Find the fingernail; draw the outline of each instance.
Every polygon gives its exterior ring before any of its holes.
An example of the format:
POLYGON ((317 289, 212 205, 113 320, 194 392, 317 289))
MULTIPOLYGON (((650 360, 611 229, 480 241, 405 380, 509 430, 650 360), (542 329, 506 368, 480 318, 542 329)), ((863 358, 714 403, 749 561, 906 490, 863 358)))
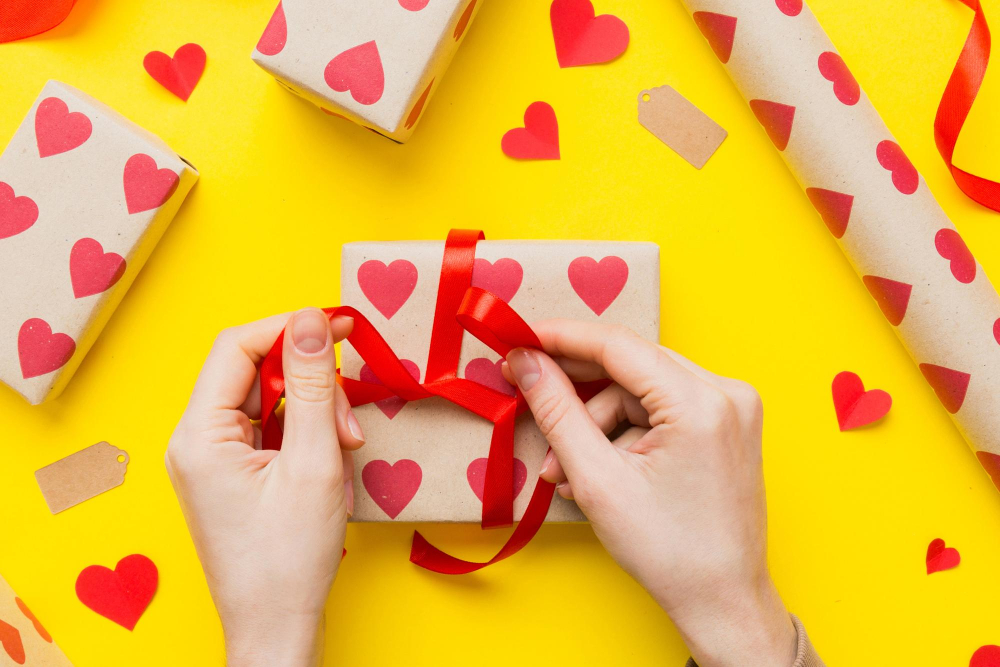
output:
POLYGON ((526 349, 522 348, 518 348, 511 351, 507 357, 507 361, 515 380, 522 391, 529 391, 536 383, 540 377, 541 371, 540 367, 533 354, 526 349))
POLYGON ((344 483, 345 502, 346 504, 348 518, 353 515, 354 507, 354 502, 353 479, 348 479, 344 483))
POLYGON ((298 312, 292 317, 291 330, 293 345, 300 352, 306 354, 314 354, 320 352, 326 347, 329 335, 329 328, 326 316, 322 311, 315 309, 307 309, 298 312))
POLYGON ((541 476, 545 474, 551 465, 554 459, 554 454, 550 449, 547 453, 543 461, 539 474, 541 476))
POLYGON ((358 440, 364 442, 365 439, 360 425, 352 410, 349 410, 347 420, 349 429, 352 435, 358 440))
POLYGON ((568 500, 574 500, 571 493, 564 493, 567 489, 569 482, 567 481, 563 481, 556 485, 555 489, 560 495, 568 500))

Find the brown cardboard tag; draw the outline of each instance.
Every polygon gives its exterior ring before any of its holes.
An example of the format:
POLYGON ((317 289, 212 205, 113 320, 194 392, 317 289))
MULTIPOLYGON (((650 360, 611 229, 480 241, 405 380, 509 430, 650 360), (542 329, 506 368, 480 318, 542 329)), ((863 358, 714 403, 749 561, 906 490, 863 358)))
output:
POLYGON ((35 476, 51 512, 55 514, 123 484, 129 459, 128 453, 103 441, 68 456, 36 471, 35 476))
POLYGON ((696 168, 701 169, 718 148, 728 135, 727 131, 715 122, 670 86, 666 85, 660 87, 642 91, 638 98, 638 119, 639 123, 696 168))

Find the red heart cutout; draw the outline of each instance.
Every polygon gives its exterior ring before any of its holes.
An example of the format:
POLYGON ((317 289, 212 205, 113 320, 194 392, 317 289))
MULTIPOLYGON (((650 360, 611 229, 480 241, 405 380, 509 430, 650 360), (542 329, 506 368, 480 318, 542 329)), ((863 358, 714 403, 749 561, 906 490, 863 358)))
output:
POLYGON ((429 1, 430 0, 398 0, 400 6, 409 11, 414 12, 420 11, 426 7, 429 1))
POLYGON ((471 285, 489 291, 507 303, 515 296, 523 280, 523 269, 519 262, 510 258, 502 258, 493 263, 481 258, 476 258, 474 264, 471 285))
POLYGON ((455 41, 458 41, 464 33, 471 20, 477 1, 478 0, 472 0, 468 5, 457 23, 453 35, 455 41))
POLYGON ((18 338, 18 350, 23 379, 27 379, 53 372, 66 364, 74 354, 76 347, 75 343, 69 335, 62 333, 53 333, 48 323, 40 318, 31 318, 24 322, 20 328, 18 338))
POLYGON ((803 0, 775 0, 776 5, 782 13, 788 16, 797 16, 801 11, 803 7, 803 0))
POLYGON ((599 316, 606 310, 622 291, 628 279, 628 264, 618 256, 608 256, 598 262, 590 257, 578 257, 571 262, 568 269, 569 280, 575 292, 593 312, 599 316))
POLYGON ((70 112, 65 102, 55 96, 44 99, 38 106, 35 115, 35 132, 37 147, 41 158, 66 152, 78 147, 87 141, 92 133, 92 124, 89 118, 81 112, 70 112))
POLYGON ((29 229, 38 219, 38 208, 34 201, 26 196, 15 196, 13 188, 0 180, 0 239, 11 237, 29 229))
POLYGON ((852 106, 860 100, 860 87, 853 75, 840 55, 833 52, 824 52, 819 56, 818 67, 821 74, 824 78, 834 84, 833 91, 838 100, 845 105, 852 106))
POLYGON ((711 12, 697 11, 693 13, 694 20, 714 52, 722 63, 728 63, 732 52, 737 22, 737 17, 711 12))
POLYGON ((26 657, 19 631, 14 627, 0 619, 0 643, 9 657, 17 664, 21 665, 25 664, 26 657))
POLYGON ((779 151, 785 150, 789 141, 795 114, 795 107, 788 105, 765 100, 755 99, 749 102, 750 107, 758 120, 765 130, 772 142, 779 151))
POLYGON ((987 473, 998 490, 1000 490, 1000 456, 984 451, 977 451, 976 455, 982 466, 987 473))
POLYGON ((919 367, 925 378, 934 390, 940 401, 951 414, 955 414, 960 410, 965 398, 971 378, 970 374, 941 366, 929 364, 920 364, 919 367))
POLYGON ((400 259, 392 262, 387 266, 382 262, 377 260, 366 261, 359 267, 357 276, 360 288, 367 298, 386 319, 390 319, 406 302, 415 288, 418 278, 417 268, 407 260, 400 259))
POLYGON ((367 463, 362 470, 363 485, 372 499, 391 519, 395 519, 412 500, 419 488, 422 478, 421 468, 415 461, 402 459, 391 465, 385 460, 374 460, 367 463))
POLYGON ((887 392, 880 390, 865 391, 863 383, 859 376, 854 373, 846 371, 838 374, 834 379, 832 386, 832 393, 839 426, 841 431, 846 431, 873 423, 884 417, 889 411, 892 401, 891 397, 887 392))
POLYGON ((909 195, 915 193, 919 184, 919 174, 899 145, 893 141, 885 140, 878 144, 876 154, 878 161, 883 168, 891 172, 893 184, 899 192, 909 195))
POLYGON ((143 62, 144 67, 151 77, 169 91, 181 99, 187 101, 200 79, 204 71, 207 57, 205 51, 199 44, 189 43, 178 48, 172 58, 163 52, 153 51, 146 55, 143 62))
POLYGON ((404 128, 407 129, 414 127, 428 98, 434 82, 433 78, 418 99, 409 113, 404 123, 404 128))
POLYGON ((958 566, 960 562, 960 554, 955 548, 946 548, 944 539, 938 538, 931 541, 928 547, 926 555, 926 570, 928 575, 937 572, 952 569, 958 566))
POLYGON ((148 155, 139 153, 130 157, 126 163, 123 173, 123 186, 128 213, 133 214, 157 208, 167 201, 175 190, 179 181, 179 176, 168 168, 158 169, 155 160, 148 155))
POLYGON ((806 193, 812 203, 821 216, 831 233, 838 239, 842 238, 848 226, 853 205, 854 196, 830 190, 819 188, 807 188, 806 193))
POLYGON ((281 2, 279 2, 256 46, 258 52, 264 55, 271 56, 276 55, 282 51, 286 44, 287 38, 287 29, 286 20, 281 2))
POLYGON ((952 229, 940 229, 935 236, 935 246, 938 253, 941 257, 950 260, 950 267, 952 275, 961 283, 968 284, 974 281, 976 274, 976 262, 973 255, 958 232, 952 229))
MULTIPOLYGON (((390 420, 394 418, 405 405, 407 401, 397 396, 389 397, 375 402, 375 404, 390 420)), ((359 378, 362 382, 382 385, 382 382, 368 365, 364 364, 360 371, 359 378)), ((415 381, 419 382, 420 378, 420 371, 417 364, 407 359, 400 359, 401 363, 411 375, 415 381)))
POLYGON ((71 250, 70 263, 71 280, 75 297, 80 298, 101 293, 113 286, 124 274, 126 267, 126 263, 123 257, 115 253, 104 253, 102 245, 96 240, 89 238, 84 238, 76 242, 71 250))
POLYGON ((1000 646, 994 645, 984 645, 975 651, 970 660, 969 667, 1000 667, 1000 646))
POLYGON ((53 641, 51 636, 45 629, 40 622, 21 599, 15 596, 15 602, 22 613, 32 624, 39 635, 45 642, 50 643, 53 641))
POLYGON ((627 48, 629 41, 629 30, 625 23, 618 17, 608 14, 597 16, 590 0, 553 0, 550 7, 550 19, 558 62, 561 68, 586 65, 606 63, 620 56, 627 48))
MULTIPOLYGON (((467 479, 471 488, 480 501, 483 502, 485 478, 488 460, 487 458, 478 458, 471 462, 467 469, 467 479)), ((527 469, 525 464, 519 459, 515 458, 513 462, 514 482, 514 498, 516 498, 522 490, 525 485, 527 478, 527 469)))
POLYGON ((325 79, 330 88, 338 92, 350 92, 353 99, 361 105, 373 105, 381 99, 384 89, 384 73, 379 51, 374 40, 348 49, 334 57, 327 65, 324 72, 325 79))
POLYGON ((912 289, 912 285, 876 276, 865 275, 862 280, 882 311, 887 320, 894 326, 899 326, 905 316, 912 289))
POLYGON ((95 612, 132 631, 154 596, 158 585, 158 571, 155 565, 148 557, 138 554, 132 554, 120 560, 113 571, 103 566, 95 565, 85 568, 78 577, 76 583, 76 594, 82 603, 95 612))
POLYGON ((501 147, 504 154, 511 158, 531 160, 560 160, 558 124, 554 110, 549 104, 539 101, 529 105, 524 113, 524 127, 516 128, 507 131, 502 138, 501 147))
POLYGON ((475 358, 468 363, 465 370, 465 378, 499 392, 511 396, 516 396, 516 389, 504 377, 501 370, 504 359, 494 362, 487 358, 475 358))

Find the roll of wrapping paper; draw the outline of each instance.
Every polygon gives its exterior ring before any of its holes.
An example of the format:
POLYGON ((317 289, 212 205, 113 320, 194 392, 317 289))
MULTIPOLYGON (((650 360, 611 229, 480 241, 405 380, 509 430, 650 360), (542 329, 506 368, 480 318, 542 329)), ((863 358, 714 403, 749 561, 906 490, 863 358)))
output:
POLYGON ((810 9, 800 0, 684 0, 695 21, 855 269, 998 488, 1000 488, 1000 301, 992 284, 835 49, 810 9))

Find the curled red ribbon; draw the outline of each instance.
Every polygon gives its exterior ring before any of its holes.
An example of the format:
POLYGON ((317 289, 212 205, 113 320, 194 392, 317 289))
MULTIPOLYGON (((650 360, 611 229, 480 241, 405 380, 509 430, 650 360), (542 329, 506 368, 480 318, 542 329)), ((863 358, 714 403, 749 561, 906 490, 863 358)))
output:
POLYGON ((1000 212, 1000 183, 971 174, 955 166, 953 162, 954 151, 958 138, 982 84, 989 62, 991 47, 991 34, 979 0, 960 0, 976 13, 963 49, 947 85, 938 108, 934 126, 937 147, 960 189, 973 200, 995 211, 1000 212))
POLYGON ((68 15, 77 0, 1 0, 0 5, 0 43, 13 41, 36 35, 51 29, 60 24, 68 15))
MULTIPOLYGON (((490 292, 471 286, 476 243, 485 237, 481 231, 451 230, 446 241, 433 324, 425 383, 415 381, 377 330, 358 310, 347 306, 324 309, 328 317, 351 316, 355 323, 348 340, 383 384, 369 383, 337 376, 352 407, 396 396, 410 402, 437 395, 494 423, 484 483, 482 528, 512 525, 514 500, 513 445, 515 419, 528 408, 519 390, 513 397, 457 376, 462 337, 466 330, 503 357, 516 347, 541 348, 540 342, 528 324, 504 301, 490 292)), ((418 531, 414 533, 410 561, 429 570, 445 574, 465 574, 512 556, 530 541, 545 520, 555 485, 539 479, 522 519, 500 551, 487 562, 472 562, 453 557, 432 546, 418 531)), ((280 449, 282 434, 274 414, 284 392, 282 364, 283 331, 260 365, 263 448, 280 449)), ((585 401, 610 384, 604 380, 577 384, 577 392, 585 401)))

